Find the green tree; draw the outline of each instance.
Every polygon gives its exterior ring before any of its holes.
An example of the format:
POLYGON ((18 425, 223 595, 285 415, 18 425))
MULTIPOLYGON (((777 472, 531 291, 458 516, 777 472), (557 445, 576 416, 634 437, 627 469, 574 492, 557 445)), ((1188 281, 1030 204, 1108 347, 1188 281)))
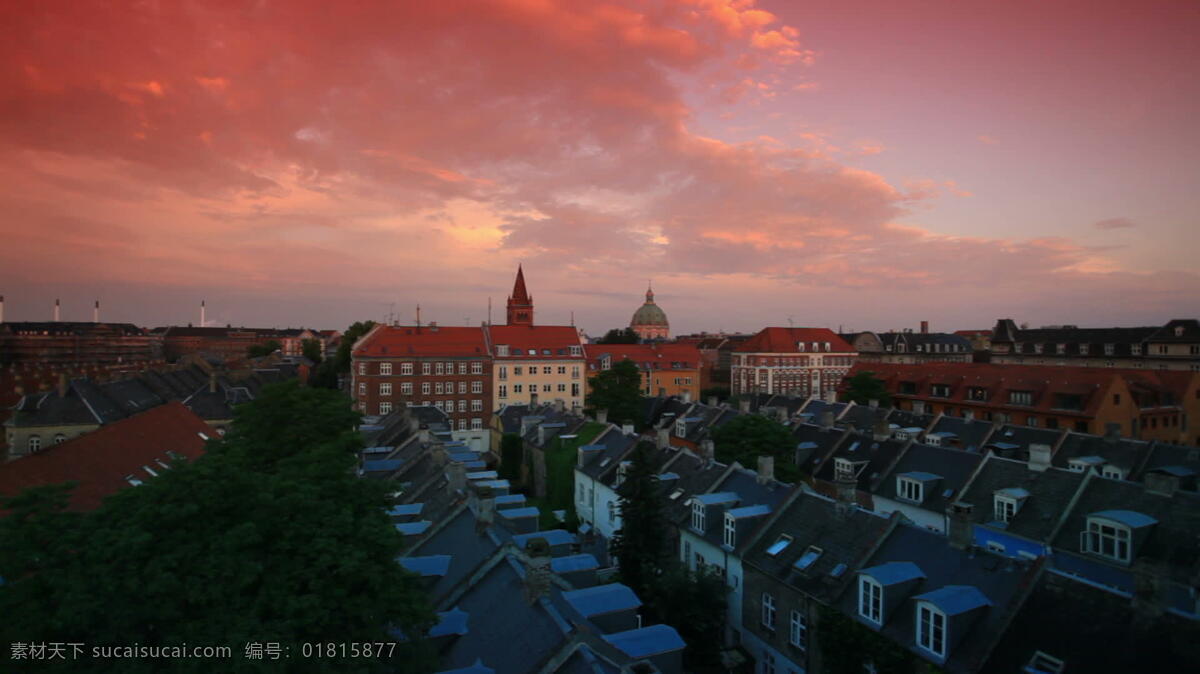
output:
POLYGON ((772 419, 754 414, 744 414, 736 417, 716 430, 713 437, 717 459, 725 463, 736 461, 751 469, 756 468, 758 455, 774 456, 776 477, 785 482, 794 482, 801 476, 801 472, 794 464, 794 450, 796 443, 787 427, 772 419))
POLYGON ((324 355, 324 347, 321 341, 317 339, 306 339, 302 341, 302 355, 306 358, 314 363, 314 365, 318 365, 323 361, 324 355))
POLYGON ((589 378, 590 391, 586 397, 587 410, 591 413, 601 409, 608 409, 608 419, 617 422, 632 421, 641 426, 642 375, 634 362, 622 359, 609 369, 589 378))
POLYGON ((850 377, 847 382, 847 389, 842 397, 844 402, 854 402, 861 405, 866 405, 872 400, 877 400, 880 406, 887 407, 891 406, 891 398, 883 381, 875 377, 875 372, 862 370, 850 377))
POLYGON ((501 437, 500 454, 501 460, 499 470, 499 474, 502 479, 506 479, 515 484, 521 481, 521 472, 523 460, 523 443, 521 437, 514 433, 506 433, 501 437))
POLYGON ((653 444, 643 441, 638 443, 631 454, 630 464, 625 470, 621 484, 617 488, 622 527, 612 537, 612 551, 617 556, 621 580, 643 596, 649 596, 657 577, 670 558, 666 545, 667 527, 664 505, 652 461, 653 444))
MULTIPOLYGON (((262 663, 243 657, 245 643, 277 642, 290 649, 291 659, 272 663, 275 671, 362 672, 429 667, 428 652, 420 639, 396 650, 395 659, 302 658, 301 644, 316 642, 393 642, 392 627, 417 638, 435 619, 417 579, 395 562, 404 544, 385 514, 387 483, 354 478, 357 415, 349 410, 350 401, 339 393, 287 384, 268 387, 257 401, 239 407, 231 432, 192 463, 178 462, 141 486, 123 490, 74 522, 60 509, 64 499, 50 492, 27 493, 3 504, 14 513, 0 521, 0 550, 19 552, 0 556, 0 573, 7 581, 0 589, 0 638, 8 642, 55 641, 152 646, 215 645, 232 647, 231 659, 122 659, 122 672, 261 671, 262 663), (44 534, 32 544, 20 541, 39 522, 44 534)), ((77 658, 44 671, 112 671, 112 662, 77 658)))
POLYGON ((726 616, 726 589, 720 573, 715 566, 692 573, 679 564, 655 581, 649 597, 652 612, 655 618, 676 628, 687 645, 684 654, 685 670, 694 672, 723 671, 719 666, 719 658, 726 616))
POLYGON ((607 331, 605 335, 596 341, 597 344, 637 344, 641 341, 639 335, 631 328, 615 328, 607 331))
POLYGON ((272 339, 262 344, 251 345, 247 350, 247 355, 253 358, 266 356, 282 349, 281 343, 277 340, 272 339))
POLYGON ((360 338, 377 325, 373 320, 355 322, 349 326, 342 336, 336 358, 336 372, 341 373, 348 373, 351 366, 353 345, 360 338))

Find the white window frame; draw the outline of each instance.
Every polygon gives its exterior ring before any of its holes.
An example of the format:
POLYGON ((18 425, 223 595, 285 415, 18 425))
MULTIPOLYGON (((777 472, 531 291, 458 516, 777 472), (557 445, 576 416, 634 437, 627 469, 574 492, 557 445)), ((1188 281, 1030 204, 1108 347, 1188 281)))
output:
POLYGON ((401 375, 408 376, 413 375, 414 368, 413 367, 413 363, 409 362, 402 362, 400 371, 401 375))
POLYGON ((432 364, 428 361, 424 361, 422 364, 422 375, 430 375, 432 371, 432 364))
POLYGON ((481 394, 483 391, 483 382, 478 380, 471 383, 471 394, 481 394))
POLYGON ((392 412, 392 402, 380 402, 379 405, 379 415, 386 415, 392 412))
POLYGON ((697 501, 693 503, 692 510, 691 525, 693 529, 704 534, 706 522, 706 506, 701 502, 697 501))
POLYGON ((467 375, 467 366, 468 368, 467 362, 463 361, 458 363, 458 375, 467 375))
POLYGON ((379 384, 379 395, 392 395, 392 384, 389 382, 385 382, 379 384))
POLYGON ((366 362, 360 362, 358 366, 358 375, 366 375, 366 362))
POLYGON ((795 647, 804 650, 807 646, 807 618, 800 610, 791 610, 790 616, 789 643, 795 647))
POLYGON ((1010 523, 1019 509, 1019 503, 1017 499, 1007 496, 997 494, 994 497, 994 517, 995 521, 1003 523, 1010 523))
POLYGON ((445 365, 442 361, 437 361, 434 365, 434 371, 436 376, 440 376, 445 374, 445 365))
POLYGON ((506 399, 508 396, 507 385, 501 384, 498 388, 498 398, 502 399, 506 399))
POLYGON ((380 369, 379 374, 384 375, 392 375, 392 362, 381 362, 379 368, 380 369))
POLYGON ((423 395, 431 395, 431 382, 422 382, 421 389, 423 395))
POLYGON ((762 596, 761 614, 760 618, 762 626, 772 631, 775 631, 775 626, 776 610, 774 598, 771 594, 764 592, 762 596))
POLYGON ((897 497, 902 500, 917 503, 923 502, 923 492, 924 486, 922 482, 908 477, 901 476, 897 478, 897 497))
POLYGON ((483 401, 478 399, 473 399, 471 402, 471 411, 476 412, 482 411, 483 401))
POLYGON ((28 451, 31 453, 33 453, 41 450, 41 439, 39 435, 32 435, 28 437, 27 443, 28 451))
POLYGON ((471 361, 471 375, 481 375, 483 372, 483 363, 480 361, 471 361))
POLYGON ((482 430, 482 418, 471 418, 471 430, 482 430))
POLYGON ((858 614, 863 618, 876 625, 882 625, 883 587, 878 582, 866 575, 861 575, 859 579, 859 599, 858 614))
POLYGON ((1087 517, 1085 532, 1081 532, 1081 550, 1125 564, 1131 562, 1132 548, 1132 532, 1128 526, 1103 517, 1087 517))
POLYGON ((412 395, 413 391, 413 386, 412 382, 402 382, 400 389, 402 395, 412 395))
POLYGON ((917 619, 916 623, 917 637, 917 645, 924 650, 940 658, 944 658, 946 654, 947 632, 947 617, 944 613, 928 602, 919 602, 917 608, 917 619))
POLYGON ((726 513, 724 520, 724 530, 723 539, 724 545, 730 548, 734 548, 736 544, 736 519, 731 514, 726 513))
POLYGON ((359 382, 358 388, 358 392, 360 396, 365 395, 367 390, 366 387, 366 382, 359 382))

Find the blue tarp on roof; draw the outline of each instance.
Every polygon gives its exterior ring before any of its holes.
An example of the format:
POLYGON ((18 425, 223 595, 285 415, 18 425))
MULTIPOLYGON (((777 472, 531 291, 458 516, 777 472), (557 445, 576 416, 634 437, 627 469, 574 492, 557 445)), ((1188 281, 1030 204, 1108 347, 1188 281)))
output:
POLYGON ((542 538, 546 540, 548 544, 552 546, 561 545, 568 545, 575 542, 575 536, 569 532, 561 529, 550 530, 518 535, 513 537, 512 541, 519 549, 524 549, 529 540, 535 538, 542 538))
POLYGON ((403 460, 396 459, 390 460, 369 460, 363 462, 363 472, 385 472, 397 470, 403 464, 403 460))
POLYGON ((753 505, 728 510, 726 514, 736 519, 765 515, 771 512, 770 507, 766 505, 753 505))
POLYGON ((666 625, 660 624, 648 627, 607 635, 601 635, 604 639, 627 655, 634 658, 644 658, 683 649, 686 645, 675 629, 666 625))
POLYGON ((439 622, 429 632, 429 637, 436 637, 450 635, 455 635, 462 636, 468 634, 468 613, 456 607, 450 611, 438 613, 439 622))
POLYGON ((919 567, 911 562, 889 562, 862 570, 859 572, 869 576, 882 585, 886 586, 898 583, 926 577, 919 567))
POLYGON ((737 493, 731 492, 719 492, 715 493, 701 494, 694 497, 695 500, 705 505, 713 505, 736 501, 740 498, 737 493))
POLYGON ((964 585, 950 585, 916 596, 915 599, 929 602, 948 616, 960 614, 980 607, 993 605, 991 601, 976 587, 964 585))
POLYGON ((1157 520, 1149 516, 1139 512, 1128 510, 1106 510, 1092 514, 1093 517, 1101 517, 1115 521, 1126 525, 1132 528, 1139 528, 1152 525, 1157 524, 1157 520))
POLYGON ((595 569, 599 568, 598 562, 594 556, 590 554, 578 554, 559 558, 552 559, 551 564, 551 570, 556 573, 565 573, 595 569))
POLYGON ((400 523, 394 525, 397 531, 404 535, 418 535, 425 532, 432 524, 430 521, 423 520, 416 522, 400 523))
POLYGON ((577 611, 585 617, 589 617, 638 608, 642 603, 635 593, 628 586, 618 583, 613 583, 585 589, 563 592, 562 597, 577 611))
POLYGON ((424 504, 422 503, 415 503, 411 504, 407 504, 397 505, 391 508, 388 512, 389 515, 394 516, 414 516, 418 515, 422 512, 424 504))
POLYGON ((536 517, 540 515, 540 510, 536 507, 523 507, 519 508, 510 508, 497 511, 500 515, 508 519, 513 519, 529 517, 536 517))
POLYGON ((429 555, 431 556, 407 557, 399 559, 402 566, 409 570, 423 577, 438 576, 444 576, 448 570, 452 557, 449 555, 429 555))

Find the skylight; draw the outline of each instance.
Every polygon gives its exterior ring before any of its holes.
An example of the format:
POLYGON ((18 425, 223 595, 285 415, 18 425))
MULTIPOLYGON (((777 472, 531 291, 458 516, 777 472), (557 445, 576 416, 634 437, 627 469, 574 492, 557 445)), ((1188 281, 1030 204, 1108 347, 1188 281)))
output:
POLYGON ((676 488, 678 489, 673 490, 668 497, 669 500, 676 500, 684 493, 684 489, 680 489, 676 488))
POLYGON ((830 576, 834 578, 839 578, 843 575, 846 570, 847 566, 843 563, 838 563, 830 572, 830 576))
POLYGON ((794 564, 795 568, 802 571, 806 570, 814 564, 824 552, 821 548, 814 546, 810 546, 800 558, 794 564))
POLYGON ((782 552, 792 542, 792 538, 787 535, 781 535, 778 540, 768 547, 767 554, 771 556, 776 556, 782 552))

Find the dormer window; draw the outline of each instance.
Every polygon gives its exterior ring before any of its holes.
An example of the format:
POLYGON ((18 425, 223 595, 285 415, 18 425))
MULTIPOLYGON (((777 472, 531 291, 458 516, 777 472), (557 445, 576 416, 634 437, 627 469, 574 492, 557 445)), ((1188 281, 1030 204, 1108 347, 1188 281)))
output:
POLYGON ((1009 403, 1013 405, 1028 406, 1032 405, 1032 392, 1028 391, 1009 391, 1009 403))
POLYGON ((994 493, 994 518, 996 522, 1008 524, 1020 509, 1024 499, 1028 497, 1028 491, 1018 488, 1002 489, 994 493))
POLYGON ((824 349, 827 353, 832 351, 830 342, 824 342, 824 349))
POLYGON ((815 353, 820 351, 820 347, 819 342, 812 342, 811 345, 811 350, 815 353))
POLYGON ((802 353, 806 351, 804 342, 798 342, 797 345, 797 351, 802 353))
POLYGON ((867 462, 853 462, 848 459, 839 457, 835 459, 835 479, 840 480, 856 480, 860 472, 867 464, 867 462))
POLYGON ((700 533, 705 532, 706 516, 706 506, 700 501, 693 502, 691 525, 694 530, 700 533))
POLYGON ((907 477, 897 477, 897 494, 899 499, 919 503, 923 501, 923 484, 917 480, 907 477))
POLYGON ((497 357, 509 357, 509 345, 496 345, 497 357))
POLYGON ((1044 343, 1034 343, 1034 350, 1036 354, 1042 354, 1044 351, 1044 343))
POLYGON ((1105 465, 1102 470, 1102 476, 1109 479, 1121 480, 1124 479, 1124 471, 1117 466, 1109 465, 1105 465))
POLYGON ((681 419, 676 421, 675 426, 675 435, 678 437, 686 437, 687 433, 687 426, 686 421, 681 419))
POLYGON ((732 515, 727 513, 724 519, 724 534, 723 541, 725 546, 729 548, 735 547, 736 543, 736 520, 732 515))
MULTIPOLYGON (((1110 343, 1106 343, 1103 347, 1104 349, 1104 353, 1106 356, 1110 356, 1114 355, 1115 351, 1115 345, 1110 343)), ((1136 356, 1136 350, 1135 353, 1136 356)))
POLYGON ((1174 333, 1175 337, 1182 337, 1184 333, 1184 326, 1176 326, 1174 329, 1174 333))
POLYGON ((1132 560, 1132 531, 1148 527, 1158 523, 1155 519, 1139 512, 1127 510, 1109 510, 1090 515, 1087 519, 1086 530, 1080 533, 1080 551, 1105 557, 1127 565, 1132 560))
POLYGON ((1135 356, 1142 355, 1142 344, 1132 344, 1131 347, 1131 354, 1135 356))
POLYGON ((940 384, 936 384, 931 387, 931 395, 935 397, 941 397, 945 398, 950 396, 950 388, 948 385, 940 384))
POLYGON ((917 643, 923 649, 940 658, 944 658, 946 653, 946 615, 930 604, 925 602, 918 604, 917 613, 917 643))
POLYGON ((1058 343, 1057 346, 1057 352, 1060 356, 1066 354, 1067 346, 1065 343, 1058 343))
POLYGON ((570 356, 577 357, 582 355, 582 347, 578 345, 570 345, 569 350, 570 356))
POLYGON ((880 625, 882 621, 882 599, 883 589, 881 585, 867 576, 860 576, 859 589, 859 615, 874 624, 880 625))
POLYGON ((1089 345, 1085 343, 1079 345, 1079 354, 1085 356, 1089 354, 1089 345))

